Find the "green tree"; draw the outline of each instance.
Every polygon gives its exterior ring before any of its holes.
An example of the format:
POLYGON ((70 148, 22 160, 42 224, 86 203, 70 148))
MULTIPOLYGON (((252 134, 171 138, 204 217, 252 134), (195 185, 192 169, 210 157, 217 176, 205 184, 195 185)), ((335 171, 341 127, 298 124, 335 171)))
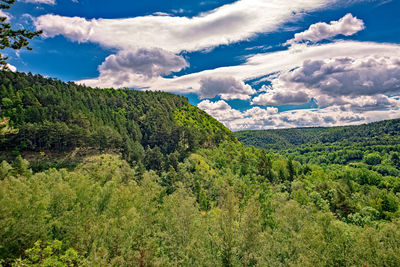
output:
POLYGON ((63 253, 62 250, 62 241, 55 240, 50 242, 46 243, 39 241, 35 242, 33 247, 25 251, 25 259, 18 259, 11 265, 14 267, 35 266, 50 267, 81 266, 82 261, 82 257, 73 249, 69 249, 63 253))
POLYGON ((223 194, 225 194, 221 200, 218 220, 220 233, 220 241, 219 245, 222 265, 227 267, 236 265, 236 253, 238 242, 238 238, 239 224, 238 220, 239 218, 237 200, 235 196, 232 188, 228 187, 223 194))
POLYGON ((393 164, 396 168, 400 169, 400 156, 398 152, 394 152, 391 157, 391 160, 393 164))
POLYGON ((18 155, 14 161, 13 164, 13 169, 14 173, 18 175, 27 176, 31 174, 31 170, 29 168, 29 161, 23 159, 21 155, 18 155))
POLYGON ((377 165, 381 163, 382 159, 380 155, 378 154, 380 153, 371 153, 364 156, 364 160, 366 164, 371 165, 377 165))
POLYGON ((287 163, 288 177, 289 181, 293 181, 296 174, 295 167, 294 169, 293 161, 292 159, 288 159, 287 163))
POLYGON ((272 166, 271 157, 264 151, 266 150, 261 150, 261 154, 259 158, 258 169, 259 174, 270 181, 271 182, 273 182, 272 166))
POLYGON ((2 180, 6 178, 10 170, 12 170, 12 167, 11 166, 7 161, 3 160, 0 164, 0 180, 2 180))
POLYGON ((3 139, 1 138, 8 134, 14 134, 18 132, 18 130, 13 128, 9 125, 9 120, 5 118, 1 119, 0 120, 0 141, 3 139))
POLYGON ((200 188, 200 190, 198 200, 200 207, 202 211, 207 211, 208 209, 208 204, 207 195, 204 189, 202 188, 200 188))

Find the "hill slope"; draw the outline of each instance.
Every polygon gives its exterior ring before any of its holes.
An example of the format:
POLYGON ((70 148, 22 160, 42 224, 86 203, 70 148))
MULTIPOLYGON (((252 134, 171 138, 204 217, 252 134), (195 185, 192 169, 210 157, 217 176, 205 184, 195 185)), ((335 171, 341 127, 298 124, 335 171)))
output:
POLYGON ((0 72, 0 117, 6 117, 10 119, 10 124, 19 133, 6 135, 0 142, 0 150, 17 152, 28 151, 69 151, 79 148, 92 148, 100 150, 115 150, 123 152, 124 158, 131 162, 144 162, 150 169, 149 165, 169 167, 168 157, 163 156, 173 155, 174 160, 183 157, 187 151, 191 151, 197 147, 212 146, 224 140, 235 140, 234 135, 221 124, 205 113, 188 104, 188 100, 184 97, 162 92, 142 92, 126 89, 117 90, 111 89, 96 89, 46 78, 39 75, 7 72, 0 72), (154 159, 146 159, 144 150, 149 150, 154 159), (191 117, 197 118, 195 123, 186 119, 191 117), (154 158, 163 159, 155 162, 154 158))
POLYGON ((36 76, 1 72, 0 84, 2 116, 10 118, 0 119, 0 157, 20 153, 32 162, 20 156, 0 162, 0 266, 400 266, 400 160, 397 121, 384 122, 359 128, 308 129, 283 130, 269 138, 279 141, 288 148, 271 153, 238 143, 232 133, 204 112, 188 104, 185 98, 164 93, 93 89, 36 76), (30 165, 56 153, 73 153, 85 149, 93 153, 67 168, 41 168, 31 169, 30 165), (339 163, 350 159, 349 166, 333 164, 321 166, 309 163, 339 163))
POLYGON ((334 164, 347 165, 351 165, 358 168, 364 168, 376 171, 385 176, 400 176, 400 119, 371 123, 367 125, 326 128, 312 128, 273 130, 259 131, 247 131, 237 132, 236 135, 240 141, 247 145, 252 145, 258 148, 265 149, 272 149, 283 155, 294 159, 302 163, 309 163, 321 165, 334 164))
POLYGON ((289 129, 267 130, 259 130, 241 131, 234 133, 240 141, 248 145, 252 145, 259 148, 268 149, 285 149, 297 147, 303 145, 308 145, 318 143, 324 144, 341 142, 352 143, 362 143, 367 142, 371 143, 372 140, 379 139, 381 143, 387 143, 388 141, 393 144, 399 143, 398 136, 400 132, 400 119, 396 119, 355 126, 349 126, 325 128, 299 128, 289 129))

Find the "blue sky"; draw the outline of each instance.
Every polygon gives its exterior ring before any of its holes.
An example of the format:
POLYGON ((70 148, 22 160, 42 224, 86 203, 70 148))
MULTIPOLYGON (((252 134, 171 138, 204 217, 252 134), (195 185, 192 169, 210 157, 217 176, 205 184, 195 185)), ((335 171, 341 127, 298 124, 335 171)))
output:
POLYGON ((177 1, 126 1, 80 0, 17 0, 16 4, 7 12, 13 26, 44 30, 43 36, 30 42, 34 51, 5 51, 10 58, 9 63, 19 71, 37 73, 67 81, 73 81, 95 87, 125 87, 143 90, 163 90, 187 96, 191 103, 206 111, 233 130, 346 125, 400 117, 400 0, 305 0, 177 1))

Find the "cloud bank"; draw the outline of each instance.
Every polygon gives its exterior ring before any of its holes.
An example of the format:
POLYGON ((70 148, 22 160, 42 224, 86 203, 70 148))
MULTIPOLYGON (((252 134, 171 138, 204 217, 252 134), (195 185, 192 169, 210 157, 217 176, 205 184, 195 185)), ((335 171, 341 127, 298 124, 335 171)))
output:
POLYGON ((224 101, 210 102, 209 99, 199 103, 198 107, 202 109, 215 118, 220 121, 226 126, 234 131, 238 130, 255 129, 269 129, 324 126, 329 127, 336 126, 361 124, 386 119, 391 119, 398 118, 400 110, 400 99, 392 99, 395 105, 392 109, 378 110, 368 111, 370 110, 357 111, 345 106, 333 106, 317 109, 308 109, 294 110, 282 112, 278 112, 278 108, 270 107, 266 108, 254 107, 243 112, 232 108, 224 101))
POLYGON ((379 109, 385 103, 390 106, 390 101, 383 101, 383 95, 395 95, 400 94, 400 61, 397 56, 389 57, 384 57, 376 55, 372 56, 366 56, 362 58, 342 57, 320 60, 315 60, 309 59, 304 61, 301 67, 294 70, 283 73, 277 78, 272 81, 272 90, 253 99, 253 104, 264 105, 300 104, 308 102, 312 96, 322 106, 332 105, 359 104, 365 101, 370 102, 372 97, 380 97, 379 105, 375 103, 379 109))

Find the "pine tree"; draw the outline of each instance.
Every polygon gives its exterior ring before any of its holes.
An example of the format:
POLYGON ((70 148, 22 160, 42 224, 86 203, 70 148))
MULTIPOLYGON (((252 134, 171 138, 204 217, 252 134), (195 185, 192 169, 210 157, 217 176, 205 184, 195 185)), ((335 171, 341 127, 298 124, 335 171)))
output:
POLYGON ((289 181, 293 181, 295 176, 295 170, 294 168, 292 159, 288 159, 287 164, 287 168, 289 176, 288 177, 289 181))
MULTIPOLYGON (((16 30, 12 29, 11 24, 7 22, 8 17, 2 16, 0 19, 0 49, 11 48, 17 50, 21 49, 25 47, 29 50, 32 50, 32 48, 28 46, 30 40, 40 35, 43 31, 29 31, 25 29, 20 29, 16 30)), ((15 3, 15 0, 0 0, 0 10, 9 9, 11 8, 11 5, 15 3)), ((6 59, 7 61, 8 57, 4 57, 0 53, 0 69, 8 69, 6 59)))
POLYGON ((29 176, 27 175, 31 174, 31 170, 29 168, 29 163, 27 160, 23 159, 21 155, 20 155, 18 156, 17 156, 13 163, 13 166, 15 174, 25 176, 29 176))

